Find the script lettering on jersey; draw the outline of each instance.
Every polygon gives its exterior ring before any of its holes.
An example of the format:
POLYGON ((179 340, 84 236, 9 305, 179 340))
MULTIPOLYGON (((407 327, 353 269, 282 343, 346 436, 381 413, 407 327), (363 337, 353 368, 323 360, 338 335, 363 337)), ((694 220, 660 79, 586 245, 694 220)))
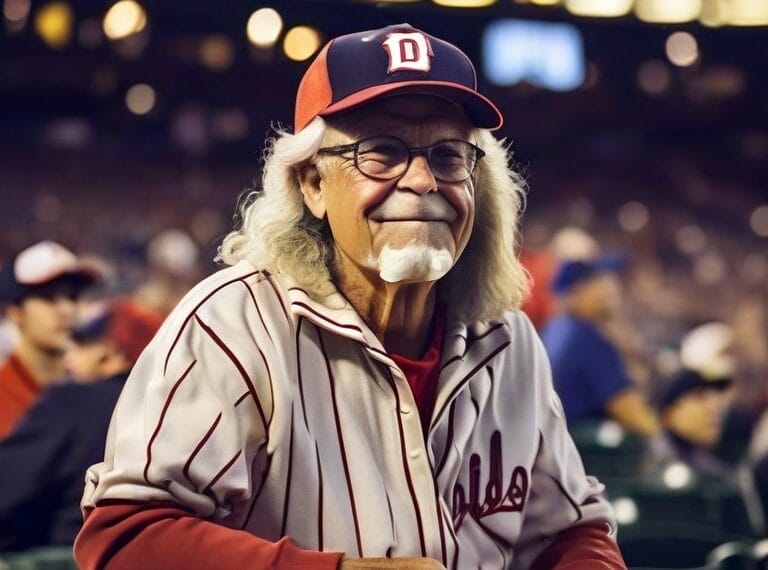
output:
POLYGON ((477 454, 472 454, 469 460, 468 494, 462 484, 458 483, 453 488, 453 507, 452 512, 455 529, 459 529, 468 514, 478 521, 485 517, 501 512, 519 512, 523 510, 529 485, 529 477, 527 471, 521 466, 517 466, 513 469, 507 485, 504 480, 501 441, 501 434, 498 430, 493 433, 490 443, 490 462, 489 479, 484 488, 484 496, 480 498, 481 486, 481 457, 477 454))
POLYGON ((388 53, 389 59, 388 73, 405 70, 428 72, 431 67, 430 57, 434 55, 427 37, 421 33, 390 33, 382 45, 388 53))

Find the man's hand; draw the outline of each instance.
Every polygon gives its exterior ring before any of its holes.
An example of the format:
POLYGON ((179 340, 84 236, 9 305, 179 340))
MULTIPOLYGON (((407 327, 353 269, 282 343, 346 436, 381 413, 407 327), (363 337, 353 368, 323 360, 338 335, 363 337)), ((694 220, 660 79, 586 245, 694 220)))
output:
POLYGON ((345 558, 340 561, 339 570, 441 570, 445 570, 444 566, 436 560, 431 558, 404 557, 398 558, 345 558))

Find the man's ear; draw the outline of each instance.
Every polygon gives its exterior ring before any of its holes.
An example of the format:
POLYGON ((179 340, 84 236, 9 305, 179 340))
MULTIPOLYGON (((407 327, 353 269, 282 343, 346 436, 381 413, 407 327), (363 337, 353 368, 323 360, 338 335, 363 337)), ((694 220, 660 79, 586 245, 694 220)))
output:
POLYGON ((325 196, 322 187, 322 180, 316 164, 307 164, 297 171, 298 180, 305 204, 314 216, 319 219, 323 219, 326 214, 326 210, 325 196))

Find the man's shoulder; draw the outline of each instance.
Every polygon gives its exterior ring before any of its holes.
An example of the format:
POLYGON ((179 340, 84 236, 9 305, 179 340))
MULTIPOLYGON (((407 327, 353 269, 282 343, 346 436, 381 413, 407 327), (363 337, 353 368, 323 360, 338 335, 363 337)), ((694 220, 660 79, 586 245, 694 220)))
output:
POLYGON ((521 310, 515 310, 506 312, 502 321, 507 332, 511 336, 509 337, 517 342, 531 343, 539 341, 539 336, 533 324, 527 314, 521 310))
POLYGON ((528 317, 524 312, 518 310, 505 312, 501 318, 490 321, 485 321, 473 323, 467 326, 466 336, 468 345, 472 346, 478 343, 482 345, 486 343, 511 345, 517 349, 539 343, 539 337, 533 325, 528 317))
POLYGON ((201 281, 186 294, 167 318, 158 336, 165 341, 164 346, 176 347, 181 335, 202 327, 208 336, 222 338, 226 330, 231 335, 274 339, 291 331, 293 326, 290 311, 286 302, 287 296, 285 286, 268 272, 256 269, 246 261, 220 270, 201 281))
POLYGON ((193 314, 199 311, 213 311, 220 317, 242 314, 242 310, 249 306, 268 304, 284 305, 284 288, 281 283, 266 271, 257 269, 245 260, 234 265, 223 268, 204 279, 191 289, 182 299, 171 314, 175 316, 193 314))

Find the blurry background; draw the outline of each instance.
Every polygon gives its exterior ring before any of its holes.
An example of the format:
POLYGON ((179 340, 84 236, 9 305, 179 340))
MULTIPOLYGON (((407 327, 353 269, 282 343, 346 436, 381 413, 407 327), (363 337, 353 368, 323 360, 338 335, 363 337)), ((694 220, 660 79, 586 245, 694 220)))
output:
POLYGON ((768 275, 768 41, 768 4, 762 0, 462 0, 378 2, 330 0, 284 0, 279 3, 186 1, 144 2, 2 0, 4 30, 0 37, 0 258, 36 239, 49 236, 78 249, 140 264, 146 259, 148 240, 171 227, 189 234, 200 251, 197 261, 208 271, 217 242, 230 225, 236 196, 257 175, 262 144, 272 125, 291 126, 294 91, 307 60, 330 36, 405 21, 456 41, 477 61, 480 85, 502 109, 507 121, 500 134, 508 138, 530 187, 524 226, 527 247, 540 247, 563 225, 577 225, 594 234, 609 248, 631 249, 648 270, 637 294, 646 315, 699 319, 731 314, 744 296, 761 291, 768 275))
MULTIPOLYGON (((591 236, 603 251, 627 253, 625 320, 632 326, 623 347, 637 365, 634 377, 642 387, 675 369, 679 337, 696 324, 717 319, 734 327, 744 356, 735 398, 756 418, 766 404, 768 239, 768 3, 763 0, 425 0, 377 2, 347 0, 215 1, 209 0, 118 1, 96 0, 60 1, 0 0, 3 8, 0 56, 0 260, 38 239, 55 239, 83 254, 97 256, 112 268, 112 290, 141 296, 149 303, 166 310, 197 279, 213 270, 216 247, 231 225, 237 197, 258 176, 264 140, 275 127, 291 128, 295 88, 308 60, 330 37, 405 21, 460 45, 477 64, 481 90, 499 105, 507 119, 500 134, 508 139, 529 186, 521 247, 536 279, 534 316, 542 322, 552 309, 546 286, 553 258, 582 243, 561 230, 591 236)), ((699 501, 691 516, 707 508, 699 501)))

